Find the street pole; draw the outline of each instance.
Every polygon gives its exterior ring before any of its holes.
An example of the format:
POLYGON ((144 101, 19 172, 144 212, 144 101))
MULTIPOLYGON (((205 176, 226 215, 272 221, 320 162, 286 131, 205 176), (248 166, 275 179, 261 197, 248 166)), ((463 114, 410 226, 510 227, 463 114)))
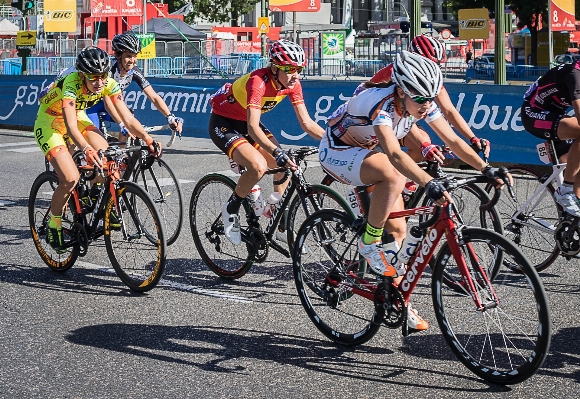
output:
POLYGON ((505 85, 506 83, 505 40, 504 38, 505 34, 505 5, 504 0, 496 0, 495 4, 496 8, 495 15, 495 49, 494 72, 494 83, 496 84, 505 85))
POLYGON ((413 38, 418 36, 422 34, 421 27, 421 0, 411 0, 412 4, 412 16, 410 32, 412 37, 408 38, 410 42, 413 38))
MULTIPOLYGON (((262 57, 266 57, 267 55, 266 50, 267 44, 267 40, 266 33, 262 33, 261 36, 261 47, 262 57)), ((268 15, 267 16, 266 0, 261 0, 261 17, 267 17, 268 15)))
MULTIPOLYGON (((143 16, 143 33, 146 34, 147 32, 147 0, 144 0, 143 5, 144 3, 143 16)), ((146 58, 145 57, 143 67, 144 65, 143 72, 146 77, 148 74, 148 59, 146 58)))

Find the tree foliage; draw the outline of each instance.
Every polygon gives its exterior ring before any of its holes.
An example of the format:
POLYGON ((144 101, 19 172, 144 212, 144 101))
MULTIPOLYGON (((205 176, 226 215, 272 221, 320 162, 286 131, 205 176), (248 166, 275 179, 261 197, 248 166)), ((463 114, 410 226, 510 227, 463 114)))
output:
MULTIPOLYGON (((194 0, 192 3, 193 9, 191 13, 185 16, 185 22, 190 23, 197 19, 203 19, 209 22, 223 23, 232 21, 232 27, 237 25, 238 17, 254 10, 258 0, 194 0)), ((189 1, 185 0, 168 0, 169 11, 172 12, 184 6, 189 1)))

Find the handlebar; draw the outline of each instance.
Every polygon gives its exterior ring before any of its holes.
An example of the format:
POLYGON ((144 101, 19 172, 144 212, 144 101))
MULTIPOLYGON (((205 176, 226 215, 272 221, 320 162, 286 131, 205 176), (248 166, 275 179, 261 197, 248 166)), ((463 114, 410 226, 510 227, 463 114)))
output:
MULTIPOLYGON (((289 149, 287 152, 288 156, 292 161, 298 165, 308 156, 318 153, 318 147, 302 147, 298 149, 289 149)), ((284 183, 288 179, 292 172, 291 170, 285 167, 278 167, 267 170, 266 174, 274 174, 283 172, 284 176, 280 179, 273 182, 274 185, 279 185, 284 183)))

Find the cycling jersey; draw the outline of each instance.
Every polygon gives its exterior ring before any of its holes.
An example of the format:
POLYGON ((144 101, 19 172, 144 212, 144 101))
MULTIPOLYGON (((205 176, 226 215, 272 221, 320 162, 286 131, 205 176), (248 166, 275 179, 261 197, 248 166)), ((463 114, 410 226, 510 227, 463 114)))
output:
MULTIPOLYGON (((395 91, 397 86, 393 84, 385 88, 369 88, 351 98, 337 109, 328 119, 328 127, 319 147, 319 158, 321 165, 325 171, 341 182, 352 185, 364 185, 361 178, 360 173, 362 163, 379 141, 374 130, 374 126, 382 125, 391 127, 396 137, 400 139, 406 136, 417 119, 411 116, 404 117, 402 112, 395 100, 395 91)), ((433 101, 426 114, 425 121, 429 123, 442 116, 441 111, 433 101)))
POLYGON ((146 79, 141 70, 135 65, 131 70, 127 72, 125 76, 121 76, 120 67, 117 60, 115 60, 112 65, 110 75, 119 85, 123 92, 134 80, 142 91, 147 87, 151 86, 150 82, 146 79))
POLYGON ((530 87, 524 95, 524 100, 529 102, 532 107, 555 112, 564 112, 567 108, 571 106, 572 101, 580 99, 580 60, 573 64, 566 64, 555 67, 551 69, 534 83, 530 87))
POLYGON ((247 108, 255 108, 260 109, 262 113, 270 111, 288 95, 293 106, 304 102, 301 84, 298 80, 292 89, 286 89, 278 90, 275 85, 274 77, 269 67, 256 70, 237 79, 233 84, 227 83, 223 86, 214 94, 210 100, 210 104, 212 108, 212 112, 218 115, 236 120, 247 121, 247 108))
MULTIPOLYGON (((377 72, 370 80, 370 82, 377 83, 386 82, 390 82, 393 68, 394 64, 391 63, 377 72)), ((365 82, 359 84, 355 90, 353 95, 356 95, 366 89, 365 82)))
POLYGON ((121 91, 117 83, 111 78, 107 78, 103 90, 99 93, 92 93, 86 88, 83 78, 75 71, 66 75, 62 74, 42 92, 39 100, 40 105, 34 127, 35 137, 40 148, 49 159, 54 155, 51 151, 57 147, 65 146, 64 137, 67 131, 63 115, 63 108, 74 108, 77 112, 77 125, 81 133, 85 134, 87 130, 95 127, 84 111, 98 102, 105 96, 109 96, 114 103, 123 100, 121 91))

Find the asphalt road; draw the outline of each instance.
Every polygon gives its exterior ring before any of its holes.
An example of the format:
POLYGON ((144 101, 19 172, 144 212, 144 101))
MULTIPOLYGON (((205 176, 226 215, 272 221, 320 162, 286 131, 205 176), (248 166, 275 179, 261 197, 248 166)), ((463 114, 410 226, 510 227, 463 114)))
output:
MULTIPOLYGON (((320 334, 309 320, 297 297, 289 261, 274 252, 266 263, 254 266, 247 275, 235 282, 225 282, 207 270, 195 249, 187 220, 178 241, 169 248, 167 267, 161 284, 146 295, 133 295, 117 277, 109 265, 92 263, 105 249, 101 240, 73 268, 62 274, 53 272, 41 261, 30 238, 27 214, 28 193, 34 179, 44 168, 43 158, 30 132, 0 131, 0 322, 0 398, 143 398, 172 398, 195 397, 220 398, 358 398, 393 397, 556 398, 577 397, 580 386, 580 319, 578 315, 578 260, 559 260, 541 275, 551 303, 553 332, 550 355, 537 375, 521 384, 510 387, 495 386, 478 379, 455 358, 440 334, 430 302, 429 280, 424 277, 415 293, 413 304, 432 325, 428 331, 403 338, 398 330, 383 329, 368 343, 354 349, 337 347, 320 334)), ((164 155, 182 181, 187 211, 191 192, 196 181, 206 173, 228 169, 228 161, 208 140, 189 139, 176 142, 164 155)), ((306 174, 314 180, 319 179, 320 169, 313 166, 306 174)))

